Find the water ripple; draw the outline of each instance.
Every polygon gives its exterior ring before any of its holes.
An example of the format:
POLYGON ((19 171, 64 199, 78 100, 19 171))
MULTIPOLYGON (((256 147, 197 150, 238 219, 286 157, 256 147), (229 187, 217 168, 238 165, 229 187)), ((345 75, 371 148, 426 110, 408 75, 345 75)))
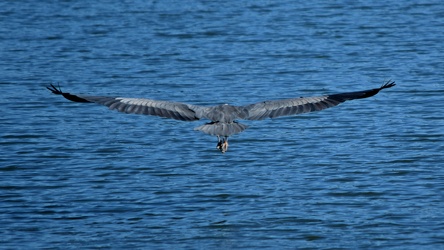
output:
POLYGON ((301 249, 439 249, 444 245, 443 162, 444 141, 442 111, 444 86, 442 41, 443 9, 440 1, 362 3, 358 2, 301 3, 260 1, 174 3, 170 1, 100 2, 8 1, 0 4, 1 81, 0 104, 2 108, 0 142, 0 218, 4 230, 0 242, 4 249, 72 248, 227 249, 238 248, 301 249), (179 101, 204 105, 229 103, 241 105, 271 99, 297 97, 374 88, 389 79, 396 80, 397 86, 370 99, 353 101, 322 112, 273 120, 247 121, 248 131, 230 138, 230 151, 223 155, 215 149, 216 139, 193 131, 197 123, 186 123, 153 117, 120 114, 94 105, 71 103, 49 93, 43 86, 56 82, 66 91, 83 94, 138 97, 179 101))

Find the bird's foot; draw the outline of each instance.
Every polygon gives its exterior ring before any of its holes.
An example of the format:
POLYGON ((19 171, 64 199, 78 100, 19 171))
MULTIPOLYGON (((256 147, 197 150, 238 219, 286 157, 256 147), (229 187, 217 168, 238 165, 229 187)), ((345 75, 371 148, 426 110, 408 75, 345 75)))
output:
POLYGON ((218 142, 216 148, 218 149, 223 153, 225 153, 228 149, 228 141, 227 137, 225 137, 222 139, 221 140, 219 136, 218 138, 218 142))

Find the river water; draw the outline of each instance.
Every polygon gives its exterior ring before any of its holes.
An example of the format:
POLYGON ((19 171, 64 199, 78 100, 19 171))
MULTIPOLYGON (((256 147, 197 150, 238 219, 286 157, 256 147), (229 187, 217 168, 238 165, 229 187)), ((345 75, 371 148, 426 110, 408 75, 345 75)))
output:
POLYGON ((444 249, 444 122, 442 111, 444 104, 444 4, 440 1, 300 1, 48 1, 21 1, 0 2, 0 129, 0 249, 259 249, 444 249), (206 121, 190 123, 154 117, 122 114, 94 104, 73 103, 51 94, 44 86, 60 83, 62 90, 79 94, 142 97, 204 105, 226 103, 242 105, 265 100, 327 94, 376 88, 389 79, 396 80, 397 86, 368 99, 351 101, 326 111, 270 120, 244 122, 250 127, 244 133, 231 137, 229 151, 223 155, 215 149, 217 139, 192 130, 206 121))

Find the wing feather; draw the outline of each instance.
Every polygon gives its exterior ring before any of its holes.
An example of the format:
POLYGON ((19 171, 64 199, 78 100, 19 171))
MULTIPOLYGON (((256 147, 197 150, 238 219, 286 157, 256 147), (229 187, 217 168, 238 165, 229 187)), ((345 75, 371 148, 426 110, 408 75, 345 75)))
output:
POLYGON ((81 98, 100 104, 107 106, 111 109, 115 109, 121 112, 139 114, 160 116, 161 117, 170 118, 178 120, 191 121, 200 119, 196 115, 194 110, 191 109, 187 104, 175 102, 163 101, 149 99, 135 98, 121 98, 107 97, 114 99, 114 101, 104 100, 103 97, 97 98, 85 96, 81 96, 81 98), (108 103, 112 103, 111 105, 107 105, 108 103))
POLYGON ((108 107, 112 110, 116 110, 120 112, 137 114, 152 115, 186 121, 190 121, 199 120, 201 117, 202 111, 204 107, 196 105, 191 105, 183 103, 156 100, 140 98, 132 98, 114 97, 98 96, 76 95, 64 92, 52 85, 50 87, 46 87, 54 94, 62 95, 67 99, 76 102, 88 102, 100 104, 108 107))
POLYGON ((339 105, 341 103, 350 100, 366 98, 376 95, 381 90, 395 86, 394 81, 388 81, 379 88, 361 91, 341 93, 337 94, 320 96, 295 98, 282 100, 266 101, 239 107, 244 110, 247 115, 241 118, 249 120, 260 120, 268 118, 276 118, 276 117, 293 115, 322 110, 339 105))

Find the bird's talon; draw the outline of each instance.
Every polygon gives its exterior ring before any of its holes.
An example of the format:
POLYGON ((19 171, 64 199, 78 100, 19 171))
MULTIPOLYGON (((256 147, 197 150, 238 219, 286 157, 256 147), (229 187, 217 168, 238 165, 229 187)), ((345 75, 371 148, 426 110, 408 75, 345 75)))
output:
POLYGON ((226 137, 222 139, 221 140, 219 136, 218 137, 218 142, 216 148, 222 152, 223 153, 225 153, 228 149, 228 138, 226 137))

